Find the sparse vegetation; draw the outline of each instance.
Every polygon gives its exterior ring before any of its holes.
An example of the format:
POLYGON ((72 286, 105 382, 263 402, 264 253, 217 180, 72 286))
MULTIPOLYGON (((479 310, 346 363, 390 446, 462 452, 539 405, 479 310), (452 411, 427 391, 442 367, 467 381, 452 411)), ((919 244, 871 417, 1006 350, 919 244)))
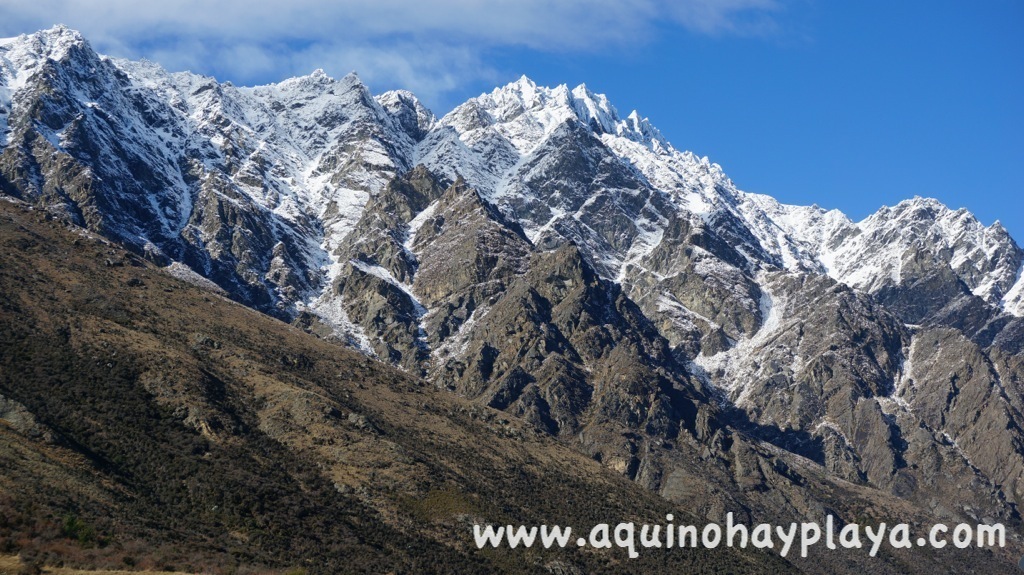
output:
POLYGON ((652 555, 624 565, 616 552, 474 550, 470 537, 471 520, 586 525, 618 517, 659 517, 673 506, 571 450, 491 410, 458 399, 375 362, 150 269, 131 265, 106 267, 105 260, 128 257, 122 252, 79 237, 61 223, 0 201, 0 395, 24 408, 32 422, 0 423, 0 547, 32 564, 116 571, 172 570, 191 573, 282 573, 299 568, 311 574, 346 572, 447 573, 546 572, 545 563, 557 559, 589 572, 651 572, 778 571, 783 562, 768 554, 686 552, 652 555))

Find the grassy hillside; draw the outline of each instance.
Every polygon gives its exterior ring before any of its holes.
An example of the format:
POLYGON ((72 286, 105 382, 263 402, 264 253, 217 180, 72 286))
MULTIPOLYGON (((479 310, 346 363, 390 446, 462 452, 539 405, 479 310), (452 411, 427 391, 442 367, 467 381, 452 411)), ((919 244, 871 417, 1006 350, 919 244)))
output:
POLYGON ((28 562, 89 568, 229 573, 285 572, 301 568, 311 573, 674 572, 704 573, 790 571, 793 567, 771 554, 723 550, 658 552, 627 561, 624 551, 475 550, 470 534, 473 522, 575 525, 620 521, 661 522, 668 511, 684 518, 686 513, 503 413, 465 402, 390 368, 174 278, 118 248, 18 204, 0 202, 0 553, 19 554, 28 562))

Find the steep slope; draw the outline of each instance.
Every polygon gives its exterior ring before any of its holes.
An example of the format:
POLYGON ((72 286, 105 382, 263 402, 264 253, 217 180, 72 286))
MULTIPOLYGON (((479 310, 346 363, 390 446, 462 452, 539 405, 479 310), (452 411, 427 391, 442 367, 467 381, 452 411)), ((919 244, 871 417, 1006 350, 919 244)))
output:
MULTIPOLYGON (((986 229, 965 211, 953 212, 933 201, 910 202, 891 211, 884 209, 861 224, 854 224, 839 212, 780 204, 770 197, 739 191, 716 164, 672 148, 654 128, 634 112, 622 120, 606 98, 581 87, 545 89, 525 78, 469 101, 445 116, 417 148, 417 160, 448 178, 462 177, 523 228, 531 241, 546 249, 572 241, 602 276, 620 283, 683 356, 690 357, 704 349, 715 352, 753 334, 761 321, 756 270, 784 269, 831 276, 855 288, 878 294, 888 304, 900 299, 919 300, 925 290, 937 323, 964 329, 986 346, 997 340, 1019 307, 1019 276, 1023 252, 998 225, 986 229), (922 252, 919 275, 946 275, 915 289, 920 277, 892 280, 904 256, 911 257, 915 249, 922 252), (966 323, 956 315, 972 316, 966 323)), ((919 323, 921 314, 901 314, 906 322, 919 323)))
MULTIPOLYGON (((968 518, 1017 524, 1018 435, 1012 428, 998 439, 1010 448, 1002 453, 978 441, 970 449, 1011 459, 977 466, 968 452, 953 446, 944 425, 913 433, 926 425, 917 416, 897 425, 893 402, 905 402, 895 389, 912 335, 899 319, 869 298, 824 276, 778 272, 757 276, 763 289, 757 304, 765 320, 751 339, 702 357, 688 367, 700 376, 692 379, 655 328, 618 286, 600 277, 574 243, 552 250, 535 249, 521 229, 461 180, 445 189, 425 168, 419 168, 391 182, 373 201, 348 241, 350 266, 336 286, 353 319, 374 315, 367 332, 380 354, 464 396, 525 418, 540 430, 562 437, 605 465, 670 498, 694 498, 709 517, 739 505, 756 518, 798 517, 818 504, 845 510, 848 503, 834 497, 830 476, 866 485, 912 500, 946 520, 968 518), (727 383, 750 382, 734 389, 723 409, 716 407, 716 396, 727 383), (775 453, 750 437, 765 440, 787 450, 775 453), (822 466, 815 471, 787 452, 805 457, 822 466)), ((978 403, 995 417, 1002 402, 995 396, 978 403)), ((959 412, 967 419, 977 412, 973 406, 959 412)), ((1018 413, 992 422, 1017 421, 1018 413)), ((987 380, 983 377, 971 385, 979 389, 987 380)))
POLYGON ((765 278, 765 303, 769 318, 758 333, 728 351, 695 360, 699 372, 725 389, 730 404, 736 406, 750 423, 739 428, 817 461, 837 477, 870 484, 943 514, 950 513, 980 517, 998 514, 1012 521, 1022 500, 1020 486, 1023 465, 1019 402, 1019 367, 998 368, 998 350, 985 350, 949 328, 908 329, 890 312, 870 298, 828 278, 780 273, 765 278))
MULTIPOLYGON (((544 89, 525 78, 461 105, 439 121, 408 92, 391 92, 374 99, 353 74, 337 82, 320 72, 264 87, 239 88, 187 73, 170 74, 151 63, 109 59, 95 54, 79 33, 60 27, 2 42, 0 46, 0 105, 4 148, 0 177, 6 192, 70 211, 83 224, 160 258, 182 262, 214 280, 247 304, 288 316, 307 308, 346 329, 336 306, 315 305, 340 268, 334 252, 360 218, 366 202, 392 178, 420 163, 451 182, 459 175, 523 228, 530 241, 547 248, 572 240, 602 276, 649 293, 665 273, 648 259, 657 247, 685 244, 684 232, 705 237, 714 260, 698 275, 732 283, 738 274, 765 267, 824 272, 858 289, 879 289, 916 236, 932 247, 952 250, 946 260, 975 296, 1015 314, 1020 304, 1021 251, 1000 228, 986 232, 966 213, 936 216, 937 206, 882 212, 858 226, 817 209, 783 206, 768 197, 740 192, 715 163, 675 149, 636 111, 622 120, 608 99, 584 87, 544 89), (903 220, 903 212, 939 222, 927 234, 903 220)), ((675 328, 674 344, 696 325, 705 336, 717 325, 729 339, 750 334, 758 313, 745 296, 729 302, 730 314, 747 316, 740 327, 716 321, 697 305, 657 305, 662 297, 679 300, 670 286, 640 302, 646 313, 675 328)))
POLYGON ((952 210, 934 199, 916 197, 891 207, 884 207, 861 222, 855 224, 838 212, 812 207, 785 206, 766 196, 758 196, 758 202, 791 236, 799 239, 822 265, 829 276, 849 286, 874 295, 898 311, 907 323, 920 323, 955 300, 976 299, 975 306, 986 304, 996 316, 1003 311, 1020 317, 1020 272, 1024 263, 1024 252, 998 222, 986 227, 965 209, 952 210))
POLYGON ((415 99, 394 97, 387 112, 353 74, 337 82, 319 71, 272 86, 241 89, 188 73, 171 74, 148 62, 116 61, 97 55, 78 33, 60 27, 0 43, 4 102, 4 149, 0 159, 0 182, 7 193, 72 214, 80 224, 118 240, 157 261, 179 261, 218 283, 236 298, 259 309, 285 316, 293 315, 295 303, 309 301, 325 283, 322 273, 336 244, 351 229, 368 197, 398 172, 407 170, 413 138, 396 118, 408 106, 417 109, 415 99))
MULTIPOLYGON (((787 562, 768 552, 680 550, 650 552, 628 561, 621 549, 604 552, 499 550, 475 551, 469 534, 473 522, 586 525, 622 519, 659 524, 668 512, 681 522, 720 521, 725 510, 743 513, 761 497, 787 508, 803 500, 793 519, 805 520, 822 512, 819 500, 833 513, 863 521, 909 521, 922 526, 935 520, 894 499, 853 484, 828 482, 813 464, 784 460, 738 438, 735 447, 670 469, 659 496, 537 431, 531 422, 458 398, 361 355, 320 340, 169 275, 116 246, 24 204, 2 201, 0 205, 0 348, 0 481, 4 514, 0 537, 5 549, 28 559, 108 568, 151 567, 218 572, 303 566, 311 572, 378 572, 382 566, 405 572, 722 572, 896 573, 969 572, 977 566, 1012 562, 1016 543, 1006 550, 893 550, 873 559, 861 551, 812 550, 811 558, 787 562), (736 473, 751 496, 717 491, 703 467, 736 473), (808 499, 790 485, 794 477, 815 497, 808 499)), ((649 446, 639 473, 648 483, 656 480, 649 446)))
POLYGON ((571 241, 603 278, 621 283, 647 314, 659 324, 674 345, 700 346, 695 341, 706 335, 735 338, 751 331, 759 321, 756 288, 750 281, 736 293, 721 288, 714 291, 723 298, 715 306, 738 321, 724 321, 724 326, 705 316, 706 306, 660 305, 680 290, 664 272, 682 245, 695 242, 702 251, 702 271, 693 278, 717 286, 731 285, 746 272, 773 260, 742 220, 742 216, 725 186, 731 186, 718 168, 689 154, 675 151, 648 122, 634 113, 623 121, 605 97, 591 92, 585 87, 547 89, 525 78, 465 103, 438 121, 438 128, 419 145, 417 158, 436 173, 463 177, 523 229, 530 241, 547 250, 571 241))
MULTIPOLYGON (((910 359, 911 336, 904 324, 956 328, 988 365, 996 353, 1021 353, 1020 319, 1013 316, 1012 294, 1024 253, 998 224, 986 229, 965 211, 952 212, 934 200, 911 200, 854 225, 844 215, 814 207, 785 206, 768 197, 740 192, 713 164, 674 150, 634 113, 622 121, 606 100, 584 89, 540 88, 525 78, 466 103, 438 122, 464 146, 448 145, 454 153, 424 158, 433 169, 474 179, 509 219, 522 224, 527 236, 543 249, 575 244, 601 277, 616 280, 673 347, 677 358, 690 364, 711 388, 722 390, 737 427, 822 463, 836 475, 912 498, 919 492, 936 491, 926 498, 962 513, 984 508, 988 514, 1016 517, 1018 470, 1008 473, 995 464, 976 466, 960 446, 951 446, 942 425, 932 427, 916 419, 897 426, 889 403, 910 359), (930 460, 950 459, 943 470, 921 461, 904 461, 907 452, 930 460), (826 275, 874 297, 870 298, 839 289, 826 275), (979 482, 971 497, 956 494, 965 482, 979 482), (785 333, 780 335, 779 317, 790 318, 785 333), (783 282, 779 269, 795 274, 783 282), (865 398, 882 405, 868 409, 865 398), (921 425, 932 432, 910 433, 921 425)), ((1020 459, 1019 410, 997 415, 1008 402, 997 393, 969 411, 992 429, 1013 421, 997 441, 1014 463, 1020 459)), ((971 383, 977 394, 1001 385, 999 375, 988 367, 971 383)), ((930 361, 957 371, 945 349, 935 352, 930 361)), ((438 149, 428 137, 420 146, 438 149)))
MULTIPOLYGON (((624 556, 614 552, 474 550, 471 537, 472 522, 589 525, 614 518, 659 521, 669 512, 688 518, 688 513, 500 412, 459 399, 361 355, 317 339, 166 274, 121 249, 25 206, 0 201, 0 293, 0 447, 3 517, 0 534, 5 550, 52 561, 119 567, 134 565, 228 572, 264 565, 273 568, 302 566, 313 572, 380 572, 382 567, 404 572, 549 572, 554 569, 620 573, 624 556), (74 513, 73 534, 60 523, 74 513)), ((650 554, 627 563, 636 573, 662 570, 766 572, 797 569, 768 553, 682 551, 672 554, 650 554)))

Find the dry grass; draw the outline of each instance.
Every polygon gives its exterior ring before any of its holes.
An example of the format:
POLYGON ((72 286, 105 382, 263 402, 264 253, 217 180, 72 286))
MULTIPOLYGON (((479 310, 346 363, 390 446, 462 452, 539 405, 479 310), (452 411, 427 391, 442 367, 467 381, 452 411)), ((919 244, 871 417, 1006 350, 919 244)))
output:
MULTIPOLYGON (((156 571, 123 571, 101 570, 86 570, 67 568, 47 567, 43 567, 41 573, 45 574, 60 575, 174 575, 187 575, 182 572, 156 571)), ((0 556, 0 575, 18 575, 23 567, 25 566, 18 556, 0 556)))
MULTIPOLYGON (((0 383, 0 394, 25 406, 44 428, 59 432, 61 442, 25 441, 23 431, 3 429, 0 439, 0 509, 16 519, 0 519, 0 549, 13 554, 32 550, 46 563, 121 570, 124 556, 139 568, 205 572, 286 572, 291 565, 308 565, 309 572, 508 573, 546 572, 546 560, 568 561, 585 572, 619 572, 616 553, 553 552, 542 560, 517 551, 497 550, 484 555, 471 546, 471 520, 501 523, 588 525, 614 518, 654 518, 682 510, 505 413, 471 403, 374 361, 169 276, 116 247, 88 239, 37 212, 0 202, 0 383), (61 526, 71 513, 95 536, 80 538, 61 526)), ((770 556, 696 552, 662 557, 652 554, 629 565, 648 572, 779 571, 780 561, 770 556)), ((52 573, 115 573, 48 569, 52 573)))

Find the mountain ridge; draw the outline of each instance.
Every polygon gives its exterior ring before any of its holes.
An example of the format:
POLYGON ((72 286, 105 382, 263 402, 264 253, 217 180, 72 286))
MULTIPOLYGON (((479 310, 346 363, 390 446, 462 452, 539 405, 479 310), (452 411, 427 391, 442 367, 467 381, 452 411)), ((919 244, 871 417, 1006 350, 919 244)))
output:
MULTIPOLYGON (((835 259, 844 255, 842 247, 816 254, 814 238, 801 233, 807 217, 821 219, 825 213, 810 207, 784 205, 766 196, 739 191, 718 165, 688 152, 677 152, 649 122, 634 111, 624 120, 605 96, 591 92, 584 83, 570 90, 567 86, 542 88, 526 77, 467 101, 438 120, 408 91, 392 91, 374 98, 354 73, 334 81, 321 70, 265 86, 238 88, 217 84, 213 79, 184 72, 166 73, 156 65, 100 58, 128 71, 144 87, 156 87, 174 78, 186 82, 193 97, 216 86, 235 92, 241 101, 205 102, 201 97, 193 107, 227 106, 228 120, 245 129, 232 115, 251 115, 236 108, 251 96, 257 109, 277 99, 304 112, 294 123, 309 123, 307 106, 324 98, 325 86, 338 87, 340 97, 353 90, 372 115, 387 116, 385 139, 399 141, 398 150, 370 149, 380 159, 369 161, 376 168, 344 183, 351 193, 317 198, 288 197, 288 186, 277 185, 279 198, 255 198, 289 220, 302 213, 323 218, 326 202, 334 201, 339 214, 359 210, 366 197, 364 189, 382 188, 383 182, 371 174, 383 171, 384 175, 405 171, 418 162, 451 179, 460 174, 499 205, 504 191, 493 189, 502 174, 474 174, 474 165, 456 174, 450 171, 460 163, 449 158, 437 158, 437 145, 428 146, 432 131, 453 127, 463 145, 481 144, 481 132, 493 127, 506 143, 525 155, 567 119, 574 118, 603 139, 622 161, 631 165, 659 189, 673 191, 687 211, 706 217, 724 204, 753 234, 768 263, 787 269, 798 267, 830 271, 836 278, 862 290, 886 272, 860 267, 859 272, 835 272, 835 259), (394 119, 405 112, 405 105, 412 111, 414 124, 396 130, 394 119), (389 102, 393 112, 385 112, 380 100, 389 102), (648 154, 637 154, 636 144, 647 148, 648 154), (471 108, 483 111, 487 117, 476 117, 471 108), (307 209, 295 204, 313 204, 307 209)), ((59 25, 47 31, 3 40, 7 48, 2 71, 7 98, 0 105, 10 109, 12 96, 22 88, 35 69, 49 61, 65 59, 73 46, 92 51, 80 33, 59 25)), ((1003 268, 986 270, 990 273, 968 283, 978 295, 1014 315, 1021 315, 1020 249, 1006 233, 1002 248, 1017 252, 1003 268)), ((311 167, 312 156, 300 170, 308 184, 298 189, 321 186, 313 182, 325 166, 311 167)), ((343 218, 325 238, 345 236, 354 221, 343 218)), ((888 214, 885 207, 858 224, 846 219, 843 227, 861 226, 888 214)), ((313 112, 320 120, 338 112, 319 108, 313 112)), ((641 241, 629 255, 633 257, 651 247, 641 241)), ((944 240, 954 240, 958 230, 952 229, 938 236, 944 240)), ((272 133, 258 136, 262 142, 283 138, 272 133)), ((291 135, 292 147, 302 148, 302 138, 291 135)), ((259 129, 267 120, 249 119, 259 129)), ((5 125, 1 131, 5 140, 12 129, 5 125)), ((167 231, 181 233, 181 222, 167 231)), ((948 212, 946 207, 933 203, 933 207, 948 212)), ((0 117, 7 124, 10 111, 0 117)), ((550 222, 536 222, 537 230, 550 222)), ((657 225, 647 234, 658 234, 657 225)))
POLYGON ((584 87, 540 87, 526 77, 470 100, 438 119, 407 91, 373 95, 354 73, 336 81, 320 71, 265 86, 241 88, 189 73, 168 73, 155 64, 98 57, 78 33, 56 28, 0 43, 0 80, 4 146, 0 150, 0 190, 109 238, 160 265, 186 266, 250 307, 347 345, 482 405, 507 411, 669 500, 699 501, 708 517, 733 504, 762 518, 838 504, 826 494, 832 481, 856 483, 901 498, 942 518, 1002 519, 1016 526, 1024 496, 1022 423, 1024 252, 1000 225, 984 226, 966 210, 951 210, 935 200, 912 198, 855 223, 836 210, 782 204, 769 196, 743 192, 708 158, 677 150, 636 111, 623 119, 607 98, 584 87), (817 466, 810 481, 798 461, 817 466))

